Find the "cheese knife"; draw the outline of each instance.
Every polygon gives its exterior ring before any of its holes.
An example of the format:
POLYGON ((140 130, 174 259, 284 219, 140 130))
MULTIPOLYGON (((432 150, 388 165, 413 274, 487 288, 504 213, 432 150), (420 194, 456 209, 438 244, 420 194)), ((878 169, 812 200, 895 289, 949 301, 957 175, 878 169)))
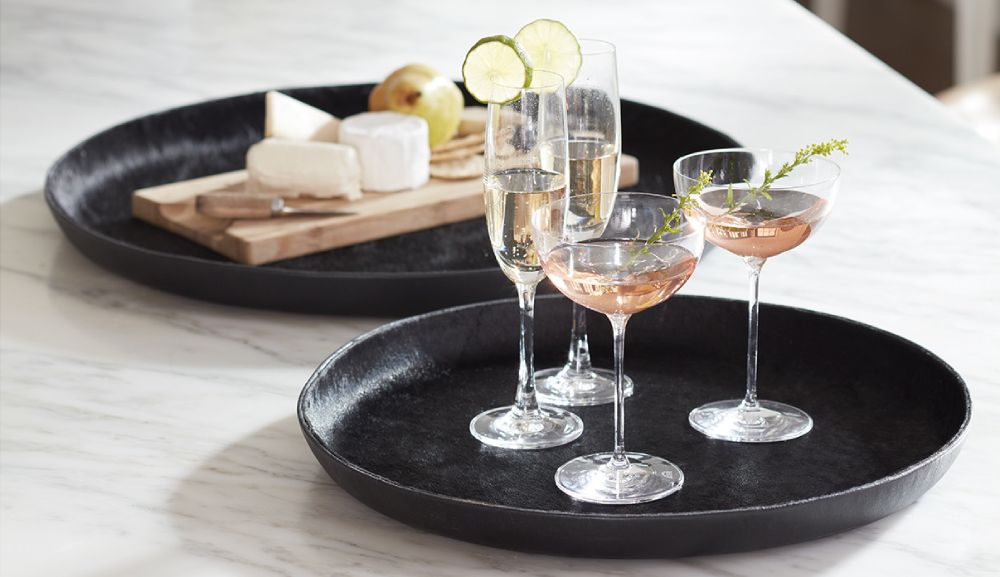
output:
POLYGON ((284 199, 278 195, 236 192, 214 192, 199 194, 196 198, 196 209, 199 213, 216 218, 239 219, 264 219, 289 216, 350 216, 358 213, 348 211, 289 207, 285 205, 284 199))

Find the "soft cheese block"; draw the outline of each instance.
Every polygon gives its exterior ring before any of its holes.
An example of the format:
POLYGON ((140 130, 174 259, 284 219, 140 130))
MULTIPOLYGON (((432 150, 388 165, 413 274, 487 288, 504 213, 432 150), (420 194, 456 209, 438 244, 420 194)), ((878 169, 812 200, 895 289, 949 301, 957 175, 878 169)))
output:
POLYGON ((345 118, 341 121, 339 141, 343 144, 354 146, 357 150, 362 168, 362 188, 369 191, 390 192, 419 187, 429 180, 430 149, 428 142, 428 126, 425 120, 419 117, 386 111, 363 113, 345 118))
POLYGON ((361 166, 356 150, 351 146, 336 143, 292 141, 268 138, 250 147, 246 159, 250 192, 268 192, 291 198, 303 196, 322 198, 344 197, 351 201, 361 197, 361 166))
POLYGON ((264 136, 289 140, 335 142, 338 140, 340 120, 331 114, 276 91, 268 91, 265 96, 265 121, 264 136))

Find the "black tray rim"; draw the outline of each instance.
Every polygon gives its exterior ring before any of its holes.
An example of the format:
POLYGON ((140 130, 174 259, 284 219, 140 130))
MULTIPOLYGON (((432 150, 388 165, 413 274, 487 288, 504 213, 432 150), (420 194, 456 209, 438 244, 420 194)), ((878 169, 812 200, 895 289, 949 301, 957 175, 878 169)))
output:
MULTIPOLYGON (((306 278, 322 278, 334 280, 386 280, 435 279, 470 275, 495 276, 500 274, 497 267, 479 269, 387 272, 381 271, 325 271, 252 266, 225 260, 218 261, 154 250, 113 238, 96 230, 69 214, 57 199, 52 184, 56 172, 93 142, 114 132, 147 118, 173 114, 183 110, 208 104, 235 100, 249 96, 258 96, 272 90, 283 92, 301 90, 336 88, 341 89, 359 89, 374 85, 374 83, 361 83, 288 87, 276 88, 205 100, 170 108, 149 114, 135 116, 96 133, 76 144, 59 156, 47 170, 44 185, 44 197, 50 210, 63 230, 85 235, 95 241, 114 245, 117 249, 167 260, 185 262, 193 265, 240 273, 260 274, 277 277, 306 278)), ((621 99, 630 104, 680 117, 705 131, 717 133, 736 143, 729 135, 689 117, 640 101, 621 99)), ((72 244, 77 245, 76 240, 70 237, 72 244)), ((463 82, 455 81, 459 86, 463 86, 463 82)))
MULTIPOLYGON (((609 520, 620 521, 674 518, 712 518, 781 510, 833 500, 860 492, 884 486, 912 475, 960 449, 967 436, 972 416, 972 399, 966 382, 951 365, 926 348, 895 333, 858 321, 837 315, 786 305, 762 303, 764 308, 774 308, 823 317, 869 330, 908 346, 937 362, 949 372, 961 386, 965 405, 965 414, 957 432, 934 453, 888 476, 840 491, 775 504, 718 510, 659 513, 568 512, 524 508, 450 496, 404 485, 366 470, 343 458, 328 448, 305 417, 306 398, 326 368, 364 341, 399 327, 418 323, 431 317, 455 313, 471 308, 517 304, 515 299, 498 299, 432 311, 387 323, 352 339, 329 356, 317 367, 304 386, 297 400, 297 414, 300 426, 310 446, 321 450, 341 467, 397 490, 448 504, 460 503, 464 505, 496 511, 508 511, 513 513, 580 520, 609 520)), ((723 303, 746 302, 734 299, 696 295, 677 295, 670 300, 699 299, 723 303)), ((538 300, 555 300, 563 297, 558 295, 537 296, 538 300)))

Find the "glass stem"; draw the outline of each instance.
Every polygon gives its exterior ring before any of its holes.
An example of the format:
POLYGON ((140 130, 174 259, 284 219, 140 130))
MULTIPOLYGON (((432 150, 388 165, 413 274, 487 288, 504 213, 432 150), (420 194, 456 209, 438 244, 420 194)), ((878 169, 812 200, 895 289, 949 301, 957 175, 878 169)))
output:
POLYGON ((589 372, 592 368, 591 359, 589 353, 589 345, 587 333, 587 308, 573 302, 573 315, 570 346, 567 365, 569 369, 575 373, 584 373, 589 372))
POLYGON ((532 414, 538 412, 538 405, 535 391, 533 345, 533 315, 534 301, 537 283, 533 284, 518 284, 516 288, 519 296, 520 316, 520 350, 519 381, 514 410, 519 414, 532 414))
POLYGON ((614 450, 609 465, 615 468, 624 468, 630 465, 625 453, 624 439, 625 433, 625 395, 623 362, 624 358, 624 343, 626 326, 630 316, 625 314, 608 315, 612 325, 614 340, 615 393, 614 402, 614 450))
POLYGON ((745 261, 749 269, 748 327, 748 340, 746 368, 747 381, 746 394, 740 409, 754 409, 758 408, 757 388, 758 325, 759 312, 759 276, 766 259, 758 257, 745 257, 745 261))

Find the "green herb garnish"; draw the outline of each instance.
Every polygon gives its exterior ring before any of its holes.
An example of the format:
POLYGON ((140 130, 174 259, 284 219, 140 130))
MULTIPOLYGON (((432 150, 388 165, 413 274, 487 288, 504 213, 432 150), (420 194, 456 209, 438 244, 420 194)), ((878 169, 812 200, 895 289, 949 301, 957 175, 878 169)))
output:
MULTIPOLYGON (((829 156, 837 151, 847 154, 847 139, 833 139, 827 142, 809 145, 797 151, 793 160, 785 163, 775 172, 766 168, 761 185, 754 187, 749 180, 743 180, 747 187, 746 192, 738 202, 734 199, 733 185, 729 184, 727 191, 727 214, 732 214, 748 204, 755 201, 761 196, 768 200, 773 200, 769 191, 776 181, 787 176, 799 166, 810 163, 816 156, 829 156)), ((678 206, 669 214, 662 210, 664 222, 645 242, 644 246, 633 256, 632 260, 649 253, 650 246, 658 241, 666 234, 682 232, 679 227, 682 213, 692 208, 695 200, 706 188, 712 185, 713 171, 701 171, 695 183, 691 185, 686 193, 678 197, 678 206)))

